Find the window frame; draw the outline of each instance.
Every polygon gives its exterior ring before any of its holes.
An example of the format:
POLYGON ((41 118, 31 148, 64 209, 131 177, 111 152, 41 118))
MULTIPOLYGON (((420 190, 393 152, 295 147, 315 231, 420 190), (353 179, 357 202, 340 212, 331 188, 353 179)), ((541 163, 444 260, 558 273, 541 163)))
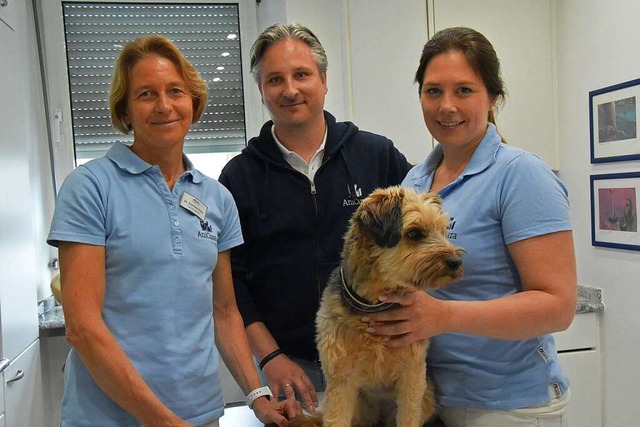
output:
MULTIPOLYGON (((75 167, 75 155, 68 68, 65 41, 63 14, 63 0, 38 0, 38 5, 40 21, 38 25, 43 37, 42 44, 44 63, 44 81, 47 99, 46 108, 50 130, 50 144, 52 156, 52 167, 54 171, 55 187, 57 193, 65 178, 75 167)), ((216 3, 237 4, 239 13, 240 35, 245 122, 247 139, 257 134, 264 120, 260 95, 249 69, 249 53, 251 45, 257 36, 257 22, 256 3, 252 0, 67 0, 77 2, 96 3, 136 3, 159 4, 205 4, 216 3)))

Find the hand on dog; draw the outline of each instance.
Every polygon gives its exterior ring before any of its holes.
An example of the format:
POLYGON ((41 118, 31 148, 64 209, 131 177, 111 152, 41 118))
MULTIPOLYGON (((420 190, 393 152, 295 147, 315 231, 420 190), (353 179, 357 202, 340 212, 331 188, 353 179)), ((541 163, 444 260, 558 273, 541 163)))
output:
POLYGON ((366 331, 371 334, 380 335, 385 337, 384 345, 388 347, 399 347, 406 346, 416 341, 427 339, 435 335, 446 332, 445 322, 448 318, 445 311, 446 303, 431 296, 425 292, 416 291, 401 295, 393 294, 380 295, 380 301, 394 303, 398 303, 400 307, 376 313, 367 314, 361 320, 368 325, 366 331))
POLYGON ((255 401, 253 407, 254 413, 259 420, 266 425, 270 425, 274 424, 280 427, 286 427, 291 419, 297 416, 301 416, 303 414, 300 403, 293 399, 287 399, 279 402, 277 399, 270 400, 262 398, 255 401))
POLYGON ((318 398, 314 386, 302 368, 285 355, 281 355, 271 361, 264 367, 263 372, 267 378, 270 388, 275 396, 280 396, 280 392, 283 391, 286 398, 295 400, 296 391, 304 407, 309 412, 314 412, 318 404, 318 398))

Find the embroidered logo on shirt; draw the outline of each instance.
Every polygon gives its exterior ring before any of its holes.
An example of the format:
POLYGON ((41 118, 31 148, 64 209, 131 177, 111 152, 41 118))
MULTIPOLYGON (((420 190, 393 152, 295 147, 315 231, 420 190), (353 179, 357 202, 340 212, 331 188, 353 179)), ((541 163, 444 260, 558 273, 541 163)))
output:
POLYGON ((212 232, 212 228, 208 221, 204 220, 200 220, 201 231, 198 231, 198 237, 203 238, 209 239, 215 241, 217 240, 217 236, 215 236, 212 232))
POLYGON ((447 238, 451 240, 456 240, 457 238, 457 233, 453 232, 454 229, 456 224, 456 220, 452 217, 450 217, 450 221, 447 227, 447 230, 449 230, 447 234, 447 238))
POLYGON ((355 184, 352 186, 347 184, 347 190, 348 198, 343 199, 343 207, 348 206, 359 206, 362 202, 362 189, 357 186, 359 185, 355 184))

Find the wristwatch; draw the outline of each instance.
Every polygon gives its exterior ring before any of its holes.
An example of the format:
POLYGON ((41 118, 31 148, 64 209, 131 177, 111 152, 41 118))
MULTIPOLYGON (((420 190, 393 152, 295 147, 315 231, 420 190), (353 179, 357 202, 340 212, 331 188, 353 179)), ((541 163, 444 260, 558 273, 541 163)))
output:
POLYGON ((269 399, 271 399, 273 395, 269 387, 267 386, 263 386, 252 391, 245 397, 245 401, 247 406, 251 409, 255 400, 260 397, 265 396, 269 399))

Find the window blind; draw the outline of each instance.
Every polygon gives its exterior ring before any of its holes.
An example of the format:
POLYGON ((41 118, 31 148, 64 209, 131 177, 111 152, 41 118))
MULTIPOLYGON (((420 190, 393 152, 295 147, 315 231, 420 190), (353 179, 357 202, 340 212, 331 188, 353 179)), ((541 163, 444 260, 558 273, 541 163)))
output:
POLYGON ((161 34, 171 39, 198 71, 207 83, 209 90, 208 105, 201 119, 193 125, 185 140, 185 153, 195 153, 240 151, 245 145, 245 123, 238 4, 97 3, 79 2, 63 2, 63 14, 76 159, 87 159, 102 156, 115 141, 130 143, 133 138, 116 132, 111 125, 108 102, 109 88, 116 59, 127 42, 146 34, 161 34))

